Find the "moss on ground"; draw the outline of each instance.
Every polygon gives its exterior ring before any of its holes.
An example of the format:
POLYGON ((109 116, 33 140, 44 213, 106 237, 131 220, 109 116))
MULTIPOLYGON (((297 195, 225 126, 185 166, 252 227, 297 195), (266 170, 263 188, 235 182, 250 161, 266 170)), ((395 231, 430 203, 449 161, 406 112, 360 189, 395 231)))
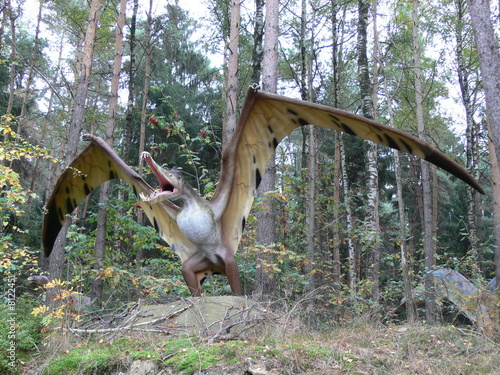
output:
POLYGON ((206 370, 212 373, 243 374, 249 363, 263 364, 271 374, 422 374, 454 375, 459 374, 500 374, 500 347, 490 339, 473 332, 461 332, 450 326, 400 326, 386 327, 363 324, 331 329, 320 332, 296 332, 278 337, 275 333, 245 341, 221 341, 210 344, 197 338, 141 337, 118 338, 112 343, 101 342, 84 344, 78 343, 79 347, 54 356, 45 367, 43 375, 68 374, 108 374, 119 369, 123 371, 135 360, 153 360, 159 368, 168 367, 178 374, 191 374, 206 370))

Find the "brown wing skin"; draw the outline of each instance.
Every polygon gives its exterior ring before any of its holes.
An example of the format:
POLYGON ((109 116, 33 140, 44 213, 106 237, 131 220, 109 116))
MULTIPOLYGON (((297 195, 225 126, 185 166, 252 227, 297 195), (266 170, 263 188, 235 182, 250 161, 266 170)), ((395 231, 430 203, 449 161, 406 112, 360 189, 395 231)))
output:
POLYGON ((282 139, 299 126, 310 124, 344 132, 417 156, 430 162, 455 175, 479 191, 484 192, 480 186, 469 173, 441 152, 413 136, 362 117, 340 110, 325 106, 292 99, 269 93, 257 91, 251 88, 249 92, 233 137, 223 156, 221 179, 215 195, 211 202, 215 212, 220 211, 223 231, 224 243, 236 252, 246 220, 252 205, 256 190, 265 171, 266 166, 275 149, 282 139))
MULTIPOLYGON (((147 195, 153 190, 140 176, 122 161, 103 139, 92 136, 85 136, 91 142, 63 173, 58 180, 49 200, 46 206, 47 210, 44 220, 42 235, 42 241, 46 257, 50 255, 57 236, 71 212, 96 188, 104 182, 114 179, 121 179, 131 186, 136 196, 140 193, 147 195)), ((196 252, 194 245, 181 233, 175 221, 171 216, 175 217, 179 207, 167 201, 157 204, 148 204, 142 201, 141 206, 150 221, 162 237, 184 261, 196 252)))

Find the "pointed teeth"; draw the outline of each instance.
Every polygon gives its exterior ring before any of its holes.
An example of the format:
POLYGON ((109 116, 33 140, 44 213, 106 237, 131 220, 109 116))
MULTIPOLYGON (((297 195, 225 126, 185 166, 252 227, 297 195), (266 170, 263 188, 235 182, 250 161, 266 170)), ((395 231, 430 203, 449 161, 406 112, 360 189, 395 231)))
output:
POLYGON ((141 200, 146 202, 150 201, 154 199, 156 195, 154 192, 147 196, 143 193, 142 192, 138 194, 141 200))

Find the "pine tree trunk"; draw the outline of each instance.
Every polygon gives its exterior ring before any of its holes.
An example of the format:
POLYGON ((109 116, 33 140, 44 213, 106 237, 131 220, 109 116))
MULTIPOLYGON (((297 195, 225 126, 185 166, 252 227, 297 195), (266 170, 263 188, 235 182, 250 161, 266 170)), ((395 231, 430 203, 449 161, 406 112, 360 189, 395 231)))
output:
POLYGON ((492 194, 493 200, 493 236, 495 248, 494 262, 496 271, 495 275, 496 279, 496 290, 500 290, 500 279, 499 275, 500 265, 500 171, 499 162, 496 156, 494 145, 490 137, 488 137, 488 144, 490 157, 491 173, 492 194))
MULTIPOLYGON (((500 160, 500 58, 498 54, 498 46, 491 18, 490 5, 489 1, 483 0, 467 0, 476 44, 486 103, 486 111, 491 131, 490 133, 494 147, 497 161, 500 160)), ((495 260, 496 267, 495 274, 497 282, 497 286, 500 285, 500 244, 496 243, 495 260)), ((494 228, 500 227, 500 217, 494 217, 494 228)))
MULTIPOLYGON (((266 3, 266 14, 263 62, 262 79, 262 84, 264 91, 277 93, 278 48, 279 12, 279 0, 268 0, 266 3)), ((263 246, 272 246, 275 242, 275 209, 272 199, 267 198, 265 193, 275 189, 275 179, 276 171, 274 154, 268 164, 258 191, 258 197, 263 199, 262 204, 264 208, 260 209, 257 214, 257 220, 256 235, 257 243, 263 246)), ((257 258, 258 266, 256 276, 256 285, 257 293, 267 297, 275 294, 276 282, 273 276, 264 264, 275 263, 275 256, 270 253, 260 253, 257 258)))
POLYGON ((486 0, 467 0, 476 44, 483 86, 485 94, 486 110, 491 129, 491 134, 495 147, 497 159, 500 160, 500 59, 498 52, 498 46, 491 18, 490 6, 490 2, 486 0))
MULTIPOLYGON (((147 115, 147 106, 149 94, 151 74, 151 56, 152 52, 151 33, 152 20, 153 0, 149 0, 149 9, 147 13, 145 37, 145 41, 146 45, 145 50, 145 77, 142 96, 141 116, 140 127, 140 136, 139 143, 138 162, 139 168, 138 172, 141 176, 143 169, 143 159, 141 155, 145 147, 145 135, 147 115)), ((136 255, 136 266, 141 268, 144 255, 142 248, 138 248, 136 255)), ((137 220, 140 225, 144 225, 144 215, 142 210, 137 210, 137 220)))
MULTIPOLYGON (((88 89, 90 82, 92 66, 92 59, 97 26, 99 18, 99 13, 101 0, 92 0, 87 27, 83 43, 82 57, 75 95, 74 105, 67 135, 65 159, 65 164, 69 165, 77 155, 78 151, 78 146, 83 125, 84 112, 88 89)), ((72 220, 68 220, 62 228, 54 245, 49 261, 49 270, 51 279, 60 279, 64 261, 64 249, 66 242, 66 234, 72 220)))
MULTIPOLYGON (((123 50, 123 30, 125 22, 125 17, 127 0, 121 0, 117 23, 115 38, 115 52, 108 110, 108 117, 106 133, 106 141, 110 146, 113 144, 114 130, 116 126, 116 115, 118 107, 118 96, 119 82, 123 50)), ((92 293, 91 298, 100 306, 102 302, 103 284, 103 279, 99 276, 104 264, 104 257, 106 245, 107 213, 107 206, 110 187, 110 183, 106 182, 101 185, 98 212, 98 219, 96 233, 96 240, 94 266, 93 267, 96 272, 97 276, 92 283, 92 293)))
POLYGON ((237 121, 238 107, 238 99, 237 95, 238 89, 238 60, 239 42, 240 20, 240 0, 231 0, 231 15, 230 28, 229 43, 226 50, 227 68, 226 101, 226 105, 224 121, 223 144, 225 147, 232 138, 237 121))
POLYGON ((135 106, 135 94, 136 72, 136 30, 137 16, 139 1, 137 0, 133 0, 133 6, 129 29, 129 43, 130 58, 128 70, 128 93, 127 108, 125 120, 124 143, 122 151, 122 157, 125 161, 130 160, 129 150, 132 138, 132 134, 135 106))
MULTIPOLYGON (((431 177, 429 164, 422 160, 421 162, 422 178, 423 212, 423 221, 424 223, 423 234, 425 265, 425 275, 424 280, 426 312, 426 320, 428 324, 434 324, 437 318, 436 311, 437 309, 435 300, 433 270, 435 266, 435 252, 433 239, 432 214, 432 206, 431 177)), ((413 62, 415 95, 416 115, 419 139, 425 140, 425 135, 422 96, 422 75, 420 65, 419 26, 419 0, 413 0, 412 20, 413 30, 412 29, 413 62)))

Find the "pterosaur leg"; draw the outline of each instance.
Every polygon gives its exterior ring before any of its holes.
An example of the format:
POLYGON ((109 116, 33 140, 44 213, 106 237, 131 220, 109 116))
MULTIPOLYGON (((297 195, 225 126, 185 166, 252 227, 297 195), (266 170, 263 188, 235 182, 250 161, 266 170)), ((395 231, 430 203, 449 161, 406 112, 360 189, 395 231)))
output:
POLYGON ((194 296, 201 296, 201 285, 196 274, 211 268, 213 264, 209 259, 198 253, 194 255, 190 258, 185 261, 182 265, 182 274, 185 281, 193 297, 194 296))
POLYGON ((243 295, 242 291, 240 279, 238 266, 233 253, 229 250, 224 252, 223 259, 225 266, 225 271, 231 290, 234 295, 243 295))
POLYGON ((226 275, 233 294, 237 295, 241 295, 242 291, 237 263, 231 251, 225 251, 217 256, 223 266, 215 265, 206 257, 200 253, 194 255, 182 263, 182 274, 189 289, 193 296, 201 296, 201 288, 200 279, 203 279, 203 272, 205 275, 220 274, 226 275))

